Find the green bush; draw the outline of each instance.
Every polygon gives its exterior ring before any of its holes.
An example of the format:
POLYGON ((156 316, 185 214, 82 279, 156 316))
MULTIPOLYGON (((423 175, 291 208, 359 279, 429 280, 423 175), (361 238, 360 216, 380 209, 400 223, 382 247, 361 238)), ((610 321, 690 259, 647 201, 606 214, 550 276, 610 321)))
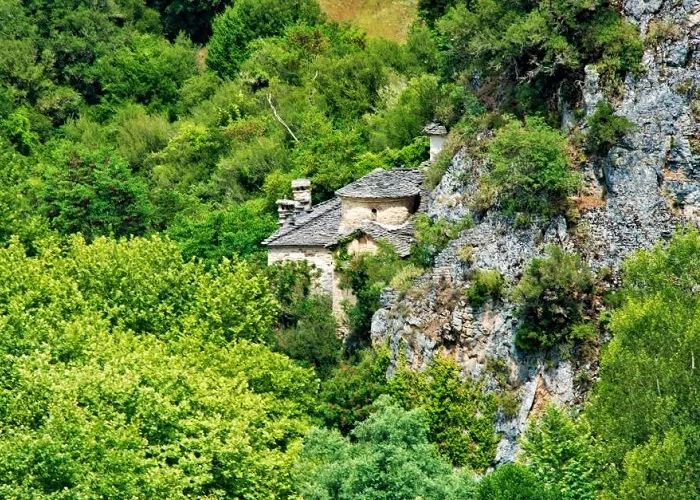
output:
POLYGON ((502 297, 505 281, 501 274, 498 270, 485 270, 477 269, 474 273, 470 286, 467 290, 466 294, 472 307, 476 309, 480 308, 487 300, 491 299, 495 301, 502 297))
POLYGON ((613 109, 609 102, 605 101, 600 101, 597 105, 595 111, 587 120, 589 128, 586 140, 586 146, 589 152, 603 156, 609 151, 624 134, 634 129, 634 124, 623 116, 618 116, 613 113, 613 109))
POLYGON ((117 154, 109 150, 91 151, 77 144, 66 143, 59 145, 47 160, 49 164, 41 167, 41 181, 36 190, 40 213, 48 218, 53 228, 64 234, 81 232, 88 241, 102 235, 127 236, 144 234, 151 225, 153 207, 149 199, 147 185, 142 179, 131 172, 126 162, 117 154))
POLYGON ((333 370, 330 376, 322 382, 319 398, 320 402, 317 407, 320 418, 327 427, 338 430, 345 435, 349 434, 358 423, 365 420, 370 414, 373 402, 381 395, 388 393, 387 382, 387 370, 390 365, 390 356, 388 350, 382 350, 376 351, 370 348, 356 353, 352 359, 344 362, 337 368, 333 370))
POLYGON ((349 256, 344 248, 336 254, 336 269, 340 274, 340 287, 351 291, 356 298, 355 302, 346 304, 346 310, 350 329, 350 333, 346 337, 346 347, 351 351, 366 347, 369 343, 372 316, 378 310, 381 291, 390 285, 393 278, 410 263, 402 259, 390 244, 379 241, 377 253, 362 252, 349 256))
POLYGON ((414 371, 405 367, 399 368, 389 383, 389 394, 405 408, 424 408, 429 426, 428 439, 437 446, 439 453, 456 466, 467 467, 476 471, 483 471, 492 464, 495 457, 498 438, 494 431, 494 426, 497 404, 497 398, 491 393, 484 393, 482 385, 461 376, 461 369, 454 361, 439 357, 424 372, 414 371))
POLYGON ((415 243, 411 250, 411 259, 420 266, 425 267, 431 267, 437 254, 446 248, 450 241, 457 237, 460 232, 474 226, 474 222, 471 217, 467 217, 457 222, 450 222, 445 219, 439 219, 435 221, 425 214, 418 214, 415 218, 414 224, 415 228, 415 243))
POLYGON ((249 55, 248 46, 251 41, 281 34, 286 27, 298 22, 302 23, 313 24, 321 19, 322 15, 319 5, 315 0, 242 0, 236 2, 214 18, 211 37, 208 44, 207 65, 222 78, 232 79, 236 76, 237 70, 249 55))
POLYGON ((555 496, 550 493, 531 469, 521 464, 507 464, 497 468, 493 473, 486 475, 479 484, 475 498, 479 500, 554 500, 555 496))
POLYGON ((318 375, 323 379, 327 378, 340 361, 342 350, 342 342, 338 335, 337 324, 333 315, 331 299, 326 296, 312 296, 295 305, 295 312, 298 317, 295 326, 279 329, 275 334, 275 342, 278 350, 290 357, 301 362, 303 366, 313 367, 318 375))
POLYGON ((492 0, 477 0, 470 2, 451 2, 426 0, 444 9, 447 3, 455 6, 435 23, 443 46, 443 72, 451 77, 476 71, 492 84, 492 97, 498 100, 502 107, 522 113, 534 112, 547 113, 557 106, 555 100, 562 92, 577 95, 576 82, 582 78, 584 66, 595 63, 603 75, 603 80, 613 85, 622 80, 626 72, 639 70, 643 47, 636 28, 617 13, 611 3, 604 0, 541 0, 529 2, 496 2, 492 0))
POLYGON ((485 182, 491 188, 497 190, 502 208, 508 213, 521 212, 542 214, 547 215, 565 210, 568 196, 575 193, 581 179, 572 171, 572 165, 567 153, 567 142, 561 132, 546 125, 542 119, 530 116, 524 123, 511 118, 496 134, 488 149, 488 157, 494 167, 485 182))
POLYGON ((566 340, 571 340, 572 326, 581 321, 590 308, 595 281, 591 271, 578 254, 568 253, 557 246, 550 246, 547 250, 549 255, 545 258, 536 258, 532 260, 514 291, 513 297, 519 308, 521 323, 516 336, 516 343, 520 348, 530 350, 551 348, 566 340))
POLYGON ((352 434, 353 441, 343 437, 336 431, 314 430, 305 439, 299 478, 303 497, 308 499, 351 498, 410 500, 416 498, 440 500, 448 498, 469 498, 472 488, 472 480, 464 472, 456 471, 445 461, 438 456, 427 438, 428 428, 425 413, 421 410, 405 410, 393 404, 390 398, 384 397, 375 402, 375 412, 365 421, 357 425, 352 434))

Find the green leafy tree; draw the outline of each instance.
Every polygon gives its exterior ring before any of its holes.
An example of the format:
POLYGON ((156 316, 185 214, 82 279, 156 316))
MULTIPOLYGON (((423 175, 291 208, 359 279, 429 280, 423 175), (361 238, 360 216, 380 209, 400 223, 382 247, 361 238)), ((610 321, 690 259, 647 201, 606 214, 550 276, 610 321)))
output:
POLYGON ((172 44, 156 35, 140 35, 133 37, 128 45, 105 55, 96 62, 95 69, 107 98, 119 102, 129 100, 149 106, 155 110, 172 109, 179 97, 179 89, 187 79, 196 73, 196 51, 189 41, 181 37, 172 44))
POLYGON ((280 35, 286 27, 298 22, 313 24, 321 19, 321 10, 316 0, 239 0, 215 18, 212 27, 213 33, 208 44, 207 65, 223 78, 233 78, 241 65, 249 55, 248 48, 249 43, 258 38, 280 35))
POLYGON ((538 420, 532 424, 526 433, 523 444, 526 460, 540 482, 551 492, 556 492, 556 498, 567 499, 594 499, 598 485, 596 478, 598 472, 593 442, 584 424, 575 422, 554 406, 549 406, 538 420))
POLYGON ((101 235, 112 234, 116 236, 142 235, 149 227, 153 210, 149 200, 146 183, 132 173, 125 161, 112 151, 89 151, 78 145, 67 143, 59 145, 48 159, 50 163, 41 167, 42 180, 36 191, 39 211, 50 220, 52 227, 64 234, 80 232, 89 240, 101 235))
POLYGON ((435 444, 440 454, 455 465, 482 472, 493 463, 498 439, 494 431, 495 412, 497 404, 493 395, 483 394, 483 387, 470 380, 463 380, 460 374, 460 369, 454 361, 438 357, 426 371, 419 372, 404 368, 399 369, 389 383, 389 393, 405 408, 421 408, 425 411, 429 428, 428 437, 429 441, 435 444))
POLYGON ((298 318, 294 326, 281 329, 275 334, 276 345, 280 351, 293 359, 301 361, 303 365, 313 367, 318 375, 323 379, 327 378, 340 362, 342 351, 342 342, 338 335, 338 327, 332 309, 331 298, 324 296, 312 296, 295 305, 295 313, 298 318))
POLYGON ((420 410, 407 411, 393 405, 387 396, 375 402, 376 412, 367 420, 356 427, 352 434, 354 442, 342 437, 337 431, 319 430, 312 431, 305 439, 301 465, 302 493, 308 499, 336 498, 341 499, 413 499, 417 497, 428 499, 459 498, 469 496, 473 487, 469 477, 459 471, 455 472, 449 464, 439 458, 427 438, 428 428, 424 413, 420 410))
POLYGON ((678 231, 668 244, 659 243, 653 250, 641 250, 624 264, 623 275, 622 307, 613 312, 609 325, 613 338, 602 355, 599 381, 585 413, 605 459, 611 465, 610 473, 604 476, 607 494, 634 498, 660 498, 668 494, 676 498, 695 498, 700 490, 698 463, 700 448, 696 437, 700 426, 696 409, 698 405, 698 374, 695 368, 698 340, 698 297, 696 291, 699 283, 700 235, 694 230, 678 231))
POLYGON ((320 401, 318 411, 323 422, 327 427, 338 430, 344 435, 349 434, 358 423, 364 421, 371 413, 372 404, 380 395, 388 393, 386 374, 390 364, 390 357, 388 351, 380 350, 366 349, 355 354, 354 359, 342 362, 322 384, 319 397, 320 401))
POLYGON ((496 134, 488 149, 488 157, 494 166, 487 183, 498 191, 500 202, 504 210, 510 213, 517 212, 550 214, 564 209, 568 196, 574 193, 580 181, 578 177, 572 170, 571 161, 568 156, 566 138, 557 130, 547 126, 541 118, 526 118, 525 124, 513 119, 508 121, 496 134))
POLYGON ((572 327, 583 320, 590 309, 595 283, 593 274, 578 254, 568 253, 556 245, 547 248, 549 256, 545 258, 536 258, 532 260, 513 293, 513 297, 518 305, 522 322, 516 336, 516 342, 519 347, 525 349, 549 349, 564 341, 587 340, 572 338, 572 327))
POLYGON ((556 498, 545 487, 535 473, 529 467, 519 464, 507 464, 497 468, 493 473, 485 476, 478 486, 475 498, 479 500, 544 500, 556 498))
POLYGON ((209 266, 215 266, 224 258, 240 257, 261 260, 265 251, 260 242, 278 228, 277 221, 265 208, 263 200, 251 200, 242 204, 223 210, 210 210, 205 214, 189 217, 178 217, 167 230, 167 234, 177 242, 185 259, 199 258, 209 266))

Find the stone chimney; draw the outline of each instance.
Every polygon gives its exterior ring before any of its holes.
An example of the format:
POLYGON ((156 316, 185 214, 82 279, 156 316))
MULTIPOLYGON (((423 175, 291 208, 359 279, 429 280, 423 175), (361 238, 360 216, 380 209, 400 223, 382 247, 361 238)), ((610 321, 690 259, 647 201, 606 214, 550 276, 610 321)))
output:
POLYGON ((448 133, 445 127, 439 123, 433 122, 426 126, 423 131, 430 139, 430 162, 435 161, 438 155, 442 150, 446 142, 448 133))
POLYGON ((297 205, 297 202, 293 200, 281 199, 283 200, 277 200, 276 203, 278 207, 278 226, 283 227, 295 224, 295 209, 297 205))
POLYGON ((308 179, 296 179, 291 182, 294 199, 297 204, 297 212, 299 213, 302 211, 310 212, 312 209, 311 186, 311 181, 308 179))

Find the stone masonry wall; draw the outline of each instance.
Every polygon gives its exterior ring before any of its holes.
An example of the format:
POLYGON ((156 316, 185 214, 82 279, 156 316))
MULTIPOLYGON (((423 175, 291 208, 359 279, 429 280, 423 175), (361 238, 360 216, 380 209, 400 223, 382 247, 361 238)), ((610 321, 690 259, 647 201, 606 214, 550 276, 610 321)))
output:
POLYGON ((340 227, 340 233, 348 232, 360 226, 361 222, 371 220, 386 226, 399 226, 405 223, 414 210, 416 201, 415 197, 388 200, 386 199, 366 199, 346 198, 341 198, 342 208, 342 215, 340 227))

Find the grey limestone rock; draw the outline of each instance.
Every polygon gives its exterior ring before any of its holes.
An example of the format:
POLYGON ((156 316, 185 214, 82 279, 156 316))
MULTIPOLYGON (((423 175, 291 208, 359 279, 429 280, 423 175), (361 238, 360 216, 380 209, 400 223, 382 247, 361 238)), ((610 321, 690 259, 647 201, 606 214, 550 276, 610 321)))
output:
MULTIPOLYGON (((418 281, 416 292, 402 296, 387 290, 371 325, 374 343, 388 343, 395 360, 402 349, 413 368, 420 369, 428 365, 440 351, 454 358, 467 376, 486 377, 487 387, 495 384, 486 370, 489 358, 500 359, 509 371, 509 380, 521 406, 515 416, 499 416, 496 429, 501 434, 496 463, 513 461, 518 451, 518 438, 531 418, 548 402, 565 405, 581 402, 583 389, 576 384, 578 371, 596 369, 591 363, 550 360, 520 352, 513 343, 518 326, 517 307, 506 299, 474 311, 464 298, 473 269, 498 269, 512 289, 533 257, 542 256, 550 243, 581 254, 594 270, 609 268, 615 276, 628 254, 670 237, 678 226, 700 222, 700 101, 700 4, 700 0, 625 0, 624 12, 628 19, 639 26, 643 37, 653 21, 669 20, 679 27, 679 38, 645 49, 643 74, 627 76, 622 102, 612 101, 617 114, 626 116, 635 126, 604 159, 583 166, 587 197, 596 202, 584 207, 575 228, 569 227, 563 217, 548 221, 536 219, 527 227, 516 227, 514 220, 489 212, 473 228, 462 232, 436 259, 435 267, 418 281), (460 248, 471 246, 469 262, 462 262, 460 248)), ((469 207, 483 167, 463 150, 456 155, 440 185, 429 195, 426 211, 431 217, 455 220, 472 214, 469 207)), ((604 97, 596 69, 587 67, 582 97, 587 116, 604 97)))

